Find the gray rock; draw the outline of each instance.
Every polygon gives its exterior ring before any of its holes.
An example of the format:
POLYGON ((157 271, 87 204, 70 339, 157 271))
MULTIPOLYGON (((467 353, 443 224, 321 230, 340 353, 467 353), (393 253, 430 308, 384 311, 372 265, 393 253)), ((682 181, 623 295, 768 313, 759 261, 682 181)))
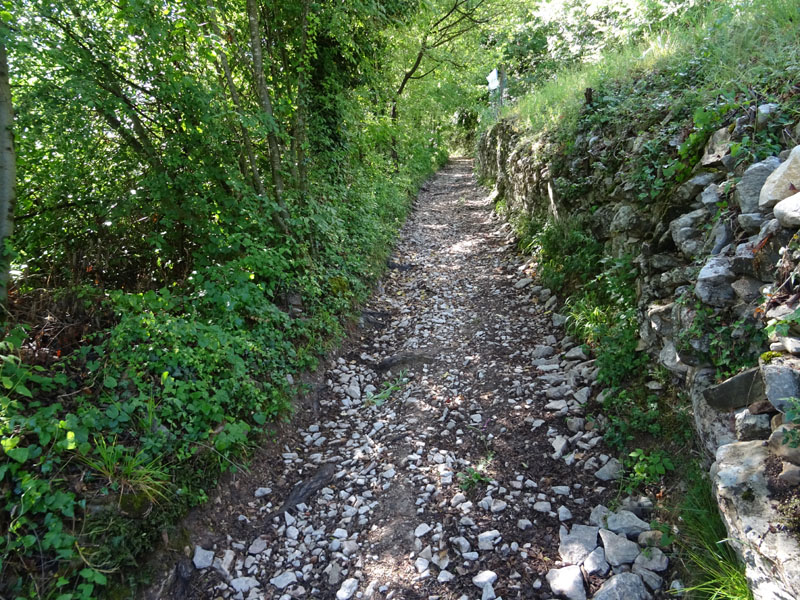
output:
POLYGON ((358 588, 359 583, 357 579, 353 578, 347 578, 342 584, 336 595, 336 600, 348 600, 352 598, 358 588))
POLYGON ((515 289, 521 289, 527 286, 533 282, 533 278, 523 278, 518 281, 514 284, 515 289))
POLYGON ((780 164, 780 160, 775 157, 771 157, 763 161, 752 165, 746 170, 736 188, 734 194, 734 198, 740 206, 742 213, 755 213, 759 212, 759 195, 762 187, 769 176, 777 169, 780 164))
POLYGON ((608 508, 602 505, 598 505, 593 508, 590 514, 589 520, 590 524, 594 525, 598 527, 606 528, 606 518, 611 512, 608 508))
POLYGON ((796 430, 800 429, 797 425, 781 424, 769 437, 768 444, 771 451, 779 457, 796 465, 800 465, 800 447, 794 448, 784 441, 788 431, 792 429, 796 430))
POLYGON ((493 571, 489 570, 485 570, 480 572, 472 578, 472 583, 482 590, 486 585, 493 585, 497 580, 497 574, 493 571))
POLYGON ((707 143, 705 149, 703 157, 701 159, 701 165, 709 167, 716 167, 722 165, 722 160, 730 151, 732 142, 731 139, 731 134, 728 127, 724 127, 714 132, 707 143))
POLYGON ((292 571, 286 571, 270 579, 270 583, 278 589, 282 590, 291 585, 297 582, 296 574, 292 571))
POLYGON ((783 227, 797 229, 800 225, 800 193, 796 193, 780 201, 775 205, 773 211, 775 216, 783 227))
POLYGON ((559 521, 563 522, 572 519, 572 513, 567 507, 562 505, 558 508, 557 512, 559 521))
POLYGON ((586 600, 586 594, 583 582, 583 576, 579 566, 575 565, 562 568, 549 570, 546 577, 551 589, 554 594, 565 597, 569 600, 586 600))
POLYGON ((426 523, 420 523, 416 528, 414 532, 415 537, 419 538, 424 536, 432 530, 432 527, 426 523))
POLYGON ((576 524, 572 528, 568 533, 567 527, 561 526, 560 533, 559 553, 562 560, 568 563, 579 565, 597 546, 597 538, 599 527, 576 524))
POLYGON ((758 232, 765 221, 765 217, 760 213, 743 213, 737 216, 737 221, 740 226, 745 232, 750 234, 758 232))
POLYGON ((596 477, 604 481, 610 481, 619 479, 621 477, 623 468, 621 463, 616 458, 612 458, 601 468, 594 473, 596 477))
POLYGON ((721 199, 719 186, 712 184, 702 191, 700 198, 702 204, 712 215, 716 214, 718 209, 717 204, 721 199))
POLYGON ((193 563, 196 569, 201 570, 209 567, 213 564, 214 556, 214 552, 210 550, 207 550, 198 545, 195 548, 193 559, 193 563))
POLYGON ((659 548, 651 547, 640 553, 638 557, 634 560, 634 565, 647 570, 660 572, 666 570, 669 562, 667 557, 659 548))
POLYGON ((620 510, 607 516, 606 521, 606 528, 615 533, 624 535, 629 537, 636 536, 643 532, 651 529, 649 525, 638 517, 632 512, 628 510, 620 510))
POLYGON ((538 345, 534 347, 534 348, 530 356, 534 359, 543 358, 547 358, 551 356, 555 353, 555 349, 551 346, 547 345, 538 345))
POLYGON ((588 359, 588 357, 581 346, 575 346, 575 347, 566 352, 564 356, 565 360, 577 360, 584 361, 588 359))
POLYGON ((499 542, 501 538, 501 533, 497 530, 488 530, 490 531, 483 532, 478 535, 478 542, 480 550, 491 550, 497 542, 499 542))
POLYGON ((711 184, 720 180, 723 175, 716 173, 703 173, 693 177, 680 186, 676 191, 675 196, 678 201, 685 202, 692 200, 706 188, 711 184))
POLYGON ((800 180, 800 146, 795 146, 786 161, 784 162, 769 175, 760 191, 759 198, 759 210, 763 212, 767 212, 779 202, 784 199, 797 193, 796 185, 800 180))
POLYGON ((272 492, 272 489, 268 487, 260 487, 255 490, 254 497, 257 498, 261 498, 268 495, 272 492))
POLYGON ((647 591, 641 578, 633 573, 630 572, 617 574, 605 582, 594 596, 592 600, 650 600, 651 596, 647 591))
POLYGON ((623 535, 617 535, 606 529, 600 529, 599 533, 603 544, 607 561, 613 566, 619 566, 625 564, 632 564, 640 553, 640 548, 637 543, 629 540, 623 535))
POLYGON ((710 406, 718 410, 726 411, 742 407, 766 398, 764 384, 759 367, 754 367, 736 375, 720 383, 707 388, 703 390, 703 397, 710 406))
POLYGON ((615 214, 611 222, 609 230, 614 233, 632 232, 635 233, 643 229, 646 225, 639 212, 636 208, 630 205, 620 205, 615 214))
POLYGON ((771 498, 765 475, 766 462, 770 455, 770 448, 759 441, 729 443, 719 448, 716 453, 716 461, 711 469, 712 486, 719 503, 720 511, 728 532, 728 540, 744 560, 747 578, 755 597, 781 599, 800 598, 800 545, 790 533, 775 526, 781 519, 771 498))
POLYGON ((742 277, 734 282, 732 285, 733 290, 740 301, 748 304, 759 299, 761 296, 761 288, 763 284, 755 278, 749 277, 742 277))
POLYGON ((637 538, 638 544, 643 547, 655 547, 662 546, 662 541, 664 538, 664 534, 658 530, 652 530, 650 531, 642 532, 637 538))
POLYGON ((776 103, 767 103, 758 105, 756 115, 756 125, 760 128, 768 124, 779 113, 780 105, 776 103))
POLYGON ((800 355, 800 338, 792 337, 779 337, 780 341, 786 351, 794 355, 800 355))
POLYGON ((800 397, 800 372, 784 364, 773 362, 763 367, 762 370, 767 398, 774 407, 781 412, 785 413, 788 407, 787 398, 794 397, 800 397))
POLYGON ((766 414, 761 414, 755 415, 750 413, 749 409, 743 408, 735 413, 735 429, 738 441, 749 441, 768 438, 771 432, 770 423, 770 415, 766 414))
POLYGON ((735 300, 735 294, 731 285, 737 276, 731 269, 731 262, 727 257, 717 256, 709 259, 699 273, 695 288, 695 292, 699 299, 710 306, 723 307, 732 304, 735 300))
POLYGON ((800 484, 800 466, 794 464, 789 462, 782 462, 782 470, 778 477, 781 481, 787 482, 787 484, 796 486, 796 485, 800 484))
POLYGON ((582 566, 588 575, 593 575, 604 576, 608 573, 610 566, 605 558, 605 552, 602 547, 598 547, 588 555, 584 561, 582 566))
POLYGON ((259 583, 258 580, 252 577, 239 577, 230 581, 230 586, 237 592, 246 593, 250 591, 251 589, 259 587, 259 583))
POLYGON ((728 223, 724 220, 720 220, 714 225, 710 234, 710 238, 713 242, 710 254, 713 256, 720 254, 730 243, 732 239, 732 232, 728 223))
POLYGON ((248 549, 248 553, 252 555, 256 555, 262 552, 266 549, 267 545, 267 540, 260 536, 254 540, 251 544, 248 549))
POLYGON ((663 588, 664 581, 662 577, 652 571, 640 567, 634 564, 632 571, 635 574, 640 576, 648 588, 654 591, 657 591, 663 588))
POLYGON ((675 219, 670 223, 669 227, 672 238, 681 253, 690 258, 698 255, 703 251, 705 231, 703 229, 703 224, 709 219, 709 213, 705 208, 701 208, 681 216, 675 219))
POLYGON ((446 570, 441 570, 436 580, 441 583, 446 583, 453 580, 456 576, 446 570))

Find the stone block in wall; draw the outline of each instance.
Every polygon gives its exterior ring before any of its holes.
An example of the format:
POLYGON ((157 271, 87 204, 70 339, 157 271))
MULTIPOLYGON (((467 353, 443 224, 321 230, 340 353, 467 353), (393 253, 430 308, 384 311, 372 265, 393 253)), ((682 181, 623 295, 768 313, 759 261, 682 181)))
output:
POLYGON ((707 172, 695 175, 687 181, 682 184, 676 191, 674 197, 678 202, 685 203, 692 200, 711 184, 719 182, 723 179, 723 174, 716 172, 707 172))
MULTIPOLYGON (((800 225, 800 193, 797 193, 784 199, 777 203, 774 208, 774 215, 782 226, 786 228, 797 229, 800 225)), ((800 180, 797 184, 800 185, 800 180)))
POLYGON ((760 281, 752 277, 741 277, 732 284, 734 291, 741 302, 748 304, 761 298, 761 288, 764 284, 760 281))
POLYGON ((699 273, 695 287, 695 293, 700 300, 706 304, 716 307, 723 307, 733 305, 737 297, 731 285, 736 278, 730 259, 722 256, 715 256, 708 260, 699 273))
POLYGON ((765 440, 769 437, 771 432, 770 425, 770 416, 767 414, 752 414, 749 409, 745 408, 736 412, 735 417, 735 428, 737 440, 742 441, 765 440))
POLYGON ((703 226, 709 220, 710 216, 706 209, 701 208, 682 215, 670 222, 669 229, 674 242, 676 246, 683 255, 691 259, 701 254, 705 244, 705 238, 706 232, 703 226))
POLYGON ((747 233, 752 234, 758 232, 766 220, 764 216, 760 213, 742 213, 737 216, 737 221, 740 227, 747 233))
POLYGON ((706 402, 703 391, 713 385, 716 373, 714 368, 691 368, 687 374, 687 384, 689 389, 695 428, 702 446, 709 456, 713 457, 719 447, 736 441, 733 415, 729 412, 722 412, 713 408, 706 402))
POLYGON ((764 183, 759 194, 759 210, 765 212, 773 207, 781 200, 795 194, 800 186, 800 146, 795 146, 790 153, 786 161, 771 173, 764 183))
POLYGON ((703 390, 703 397, 710 406, 717 410, 727 411, 743 407, 766 398, 764 382, 759 367, 753 367, 734 376, 720 383, 707 388, 703 390))
POLYGON ((768 400, 778 411, 785 413, 789 406, 787 398, 800 397, 800 359, 792 358, 782 358, 765 365, 761 368, 765 385, 765 392, 768 400))
POLYGON ((760 211, 759 206, 759 196, 762 188, 768 177, 780 166, 781 162, 777 157, 770 157, 765 160, 754 164, 747 168, 738 184, 734 192, 734 198, 740 208, 742 213, 756 213, 760 211))

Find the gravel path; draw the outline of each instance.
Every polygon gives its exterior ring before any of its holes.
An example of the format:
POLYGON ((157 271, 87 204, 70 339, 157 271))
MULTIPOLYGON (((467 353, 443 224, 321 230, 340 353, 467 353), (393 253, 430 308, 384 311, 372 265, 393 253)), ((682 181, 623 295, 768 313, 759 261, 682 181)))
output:
POLYGON ((516 253, 511 231, 495 217, 486 193, 476 185, 470 160, 454 160, 422 189, 416 208, 403 229, 389 271, 363 312, 362 325, 341 356, 328 364, 316 411, 299 419, 301 429, 282 437, 283 453, 229 484, 194 521, 206 528, 202 535, 194 529, 190 555, 158 591, 161 597, 212 598, 460 599, 590 597, 606 584, 595 597, 646 598, 660 586, 666 559, 656 547, 641 553, 649 527, 632 512, 647 519, 648 501, 622 503, 625 509, 605 519, 607 502, 616 495, 619 464, 605 453, 601 437, 584 418, 584 406, 596 396, 594 363, 563 331, 554 296, 533 281, 533 264, 516 253))

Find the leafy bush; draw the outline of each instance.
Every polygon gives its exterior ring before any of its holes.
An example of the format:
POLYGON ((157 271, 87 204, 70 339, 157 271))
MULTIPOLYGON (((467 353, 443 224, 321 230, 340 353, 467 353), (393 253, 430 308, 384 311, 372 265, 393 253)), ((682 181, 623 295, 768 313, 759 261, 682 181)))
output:
POLYGON ((541 223, 533 221, 527 225, 527 232, 522 234, 526 250, 535 252, 538 257, 539 276, 543 285, 565 294, 573 292, 596 275, 599 269, 603 246, 587 231, 585 222, 576 216, 562 219, 551 219, 541 223))

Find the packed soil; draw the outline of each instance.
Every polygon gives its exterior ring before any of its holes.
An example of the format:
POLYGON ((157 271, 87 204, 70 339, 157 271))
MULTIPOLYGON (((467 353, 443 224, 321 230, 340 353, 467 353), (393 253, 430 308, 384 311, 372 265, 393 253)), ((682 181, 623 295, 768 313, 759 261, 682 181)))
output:
MULTIPOLYGON (((424 186, 401 234, 386 274, 363 311, 358 327, 335 356, 329 357, 307 397, 299 399, 293 422, 276 429, 256 454, 248 471, 229 476, 185 522, 189 537, 181 553, 157 555, 164 570, 146 598, 442 598, 552 598, 545 574, 561 564, 558 545, 561 526, 587 522, 593 507, 607 503, 617 487, 594 474, 609 461, 601 438, 582 417, 584 407, 596 394, 594 364, 564 332, 550 291, 536 284, 533 262, 518 253, 511 229, 497 217, 487 191, 478 186, 469 159, 455 159, 424 186), (491 594, 472 579, 479 574, 493 579, 491 594)), ((603 579, 583 574, 590 598, 603 579)))

